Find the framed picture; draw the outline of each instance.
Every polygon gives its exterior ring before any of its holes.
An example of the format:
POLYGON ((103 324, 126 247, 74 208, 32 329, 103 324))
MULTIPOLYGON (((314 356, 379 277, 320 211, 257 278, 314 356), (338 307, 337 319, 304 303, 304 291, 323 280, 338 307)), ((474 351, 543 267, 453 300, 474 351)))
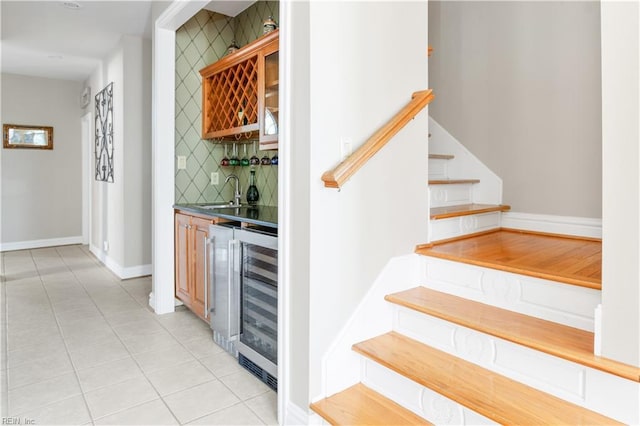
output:
POLYGON ((49 126, 3 124, 3 144, 4 148, 35 149, 42 149, 53 150, 53 127, 49 126))

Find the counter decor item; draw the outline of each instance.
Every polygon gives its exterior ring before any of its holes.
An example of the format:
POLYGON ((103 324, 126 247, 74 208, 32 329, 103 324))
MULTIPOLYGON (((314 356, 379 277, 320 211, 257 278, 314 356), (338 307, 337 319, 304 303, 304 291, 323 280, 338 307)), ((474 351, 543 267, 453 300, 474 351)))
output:
POLYGON ((226 54, 228 55, 229 54, 233 53, 238 50, 239 50, 239 48, 237 44, 235 39, 234 38, 229 46, 228 46, 226 54))
POLYGON ((271 159, 271 165, 277 166, 278 164, 278 156, 276 153, 271 159))
POLYGON ((250 175, 249 186, 247 190, 246 197, 247 201, 249 205, 256 205, 259 199, 259 193, 257 188, 255 184, 255 170, 251 170, 250 175))
POLYGON ((266 34, 276 30, 278 26, 277 27, 277 23, 273 20, 272 16, 270 16, 264 21, 263 26, 263 34, 266 34))

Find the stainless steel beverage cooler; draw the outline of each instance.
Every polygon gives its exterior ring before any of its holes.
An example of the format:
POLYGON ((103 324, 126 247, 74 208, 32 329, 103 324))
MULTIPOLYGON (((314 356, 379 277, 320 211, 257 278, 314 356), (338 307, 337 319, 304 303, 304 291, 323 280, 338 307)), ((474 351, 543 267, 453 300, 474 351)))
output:
POLYGON ((249 230, 222 225, 210 225, 210 269, 210 318, 214 341, 228 352, 237 357, 240 364, 259 378, 272 388, 277 391, 278 301, 278 264, 277 235, 272 234, 272 229, 255 227, 249 230))
POLYGON ((235 233, 240 245, 240 271, 241 283, 240 336, 237 344, 239 361, 241 365, 257 376, 276 391, 277 389, 278 305, 278 257, 277 236, 243 230, 239 230, 235 233))

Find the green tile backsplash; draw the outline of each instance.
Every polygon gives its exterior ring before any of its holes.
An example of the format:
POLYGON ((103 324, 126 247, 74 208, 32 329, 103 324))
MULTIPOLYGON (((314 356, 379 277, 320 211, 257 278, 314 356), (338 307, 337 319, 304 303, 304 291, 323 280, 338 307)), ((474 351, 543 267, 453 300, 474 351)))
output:
MULTIPOLYGON (((196 15, 176 31, 176 113, 175 124, 176 156, 186 156, 186 169, 178 170, 176 160, 175 203, 209 203, 233 200, 234 183, 224 184, 226 177, 231 174, 235 174, 240 178, 244 203, 249 180, 249 167, 221 167, 220 163, 224 155, 224 145, 201 139, 201 79, 199 70, 221 58, 226 52, 228 46, 235 39, 240 47, 262 36, 262 23, 270 14, 277 23, 279 14, 279 3, 275 1, 259 1, 234 18, 203 10, 196 15), (212 172, 219 172, 219 185, 210 185, 210 176, 212 172)), ((256 182, 260 195, 259 205, 277 206, 278 194, 277 190, 278 166, 255 166, 256 174, 256 182)), ((277 151, 258 151, 258 157, 277 155, 277 151)), ((253 144, 248 144, 247 149, 248 158, 253 154, 253 144)), ((244 156, 243 146, 238 144, 239 159, 244 156)), ((228 156, 231 156, 232 145, 228 145, 228 156)))

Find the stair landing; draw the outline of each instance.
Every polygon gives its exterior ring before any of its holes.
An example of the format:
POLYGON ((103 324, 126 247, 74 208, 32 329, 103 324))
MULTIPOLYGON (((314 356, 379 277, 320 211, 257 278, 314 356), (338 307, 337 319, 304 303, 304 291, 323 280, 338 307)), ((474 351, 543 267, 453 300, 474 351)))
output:
POLYGON ((551 235, 514 230, 501 229, 494 232, 428 246, 422 246, 415 250, 418 254, 440 258, 559 282, 600 290, 601 286, 602 244, 600 240, 575 237, 551 235))

